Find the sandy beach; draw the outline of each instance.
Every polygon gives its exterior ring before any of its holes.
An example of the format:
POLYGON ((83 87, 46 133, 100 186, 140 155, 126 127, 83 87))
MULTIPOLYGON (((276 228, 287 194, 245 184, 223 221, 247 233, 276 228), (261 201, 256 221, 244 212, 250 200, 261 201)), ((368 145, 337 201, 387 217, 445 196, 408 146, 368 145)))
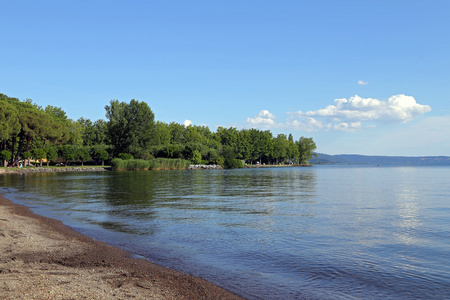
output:
POLYGON ((94 240, 75 231, 56 220, 36 215, 27 208, 16 204, 0 196, 0 299, 243 299, 205 280, 168 269, 141 259, 132 258, 130 253, 94 240))

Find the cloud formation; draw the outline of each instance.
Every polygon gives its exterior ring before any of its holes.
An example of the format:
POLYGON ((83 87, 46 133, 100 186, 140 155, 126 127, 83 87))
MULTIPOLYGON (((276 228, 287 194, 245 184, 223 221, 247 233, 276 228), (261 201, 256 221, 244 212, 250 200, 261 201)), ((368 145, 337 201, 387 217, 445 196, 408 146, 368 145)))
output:
POLYGON ((312 117, 333 118, 339 120, 365 121, 369 120, 396 121, 406 122, 410 121, 417 116, 425 113, 431 111, 431 106, 418 104, 413 97, 401 94, 392 96, 387 100, 381 100, 370 98, 362 98, 357 95, 348 99, 343 98, 334 100, 335 104, 315 111, 303 112, 299 111, 292 114, 296 117, 312 117))
POLYGON ((367 82, 360 80, 358 81, 358 85, 366 85, 369 83, 367 82))
POLYGON ((185 127, 187 127, 191 125, 192 125, 192 121, 187 119, 183 122, 183 123, 185 127))
POLYGON ((246 121, 248 125, 255 127, 262 127, 267 128, 274 127, 276 124, 274 120, 276 117, 271 113, 267 110, 262 110, 257 115, 252 118, 248 117, 246 121))
POLYGON ((419 104, 412 96, 400 94, 392 96, 386 100, 382 100, 371 98, 363 98, 356 95, 347 99, 345 98, 335 99, 333 104, 317 110, 304 112, 300 111, 287 113, 289 117, 285 123, 276 123, 274 115, 267 110, 263 110, 257 115, 252 118, 247 118, 247 125, 252 127, 273 128, 291 128, 295 130, 306 131, 330 130, 345 131, 354 131, 363 128, 372 128, 376 127, 378 123, 407 122, 412 120, 416 117, 425 113, 431 111, 431 106, 419 104))

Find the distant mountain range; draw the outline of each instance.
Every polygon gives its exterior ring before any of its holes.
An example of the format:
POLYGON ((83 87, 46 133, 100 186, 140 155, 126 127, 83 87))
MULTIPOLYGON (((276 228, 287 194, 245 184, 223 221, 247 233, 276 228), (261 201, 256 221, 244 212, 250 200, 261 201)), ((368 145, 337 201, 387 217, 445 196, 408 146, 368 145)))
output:
POLYGON ((326 164, 358 164, 379 165, 383 165, 424 166, 431 165, 429 166, 440 165, 450 165, 450 156, 427 156, 419 157, 397 156, 377 156, 355 155, 350 154, 332 155, 317 153, 318 157, 313 159, 308 162, 315 165, 326 164))

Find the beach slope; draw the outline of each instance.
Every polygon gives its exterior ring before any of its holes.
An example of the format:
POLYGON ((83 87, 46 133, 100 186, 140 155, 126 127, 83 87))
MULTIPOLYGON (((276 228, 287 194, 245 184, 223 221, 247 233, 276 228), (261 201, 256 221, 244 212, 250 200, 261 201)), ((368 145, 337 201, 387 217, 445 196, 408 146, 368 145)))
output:
POLYGON ((7 299, 241 299, 241 298, 205 280, 168 269, 151 263, 143 259, 130 258, 130 253, 94 240, 83 235, 62 224, 62 222, 35 214, 25 207, 15 204, 0 196, 0 299, 7 299))

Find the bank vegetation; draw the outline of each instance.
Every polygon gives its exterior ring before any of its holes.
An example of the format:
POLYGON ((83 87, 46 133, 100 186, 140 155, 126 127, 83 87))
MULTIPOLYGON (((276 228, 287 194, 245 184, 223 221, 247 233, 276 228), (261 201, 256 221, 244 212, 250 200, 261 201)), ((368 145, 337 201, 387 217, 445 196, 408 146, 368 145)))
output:
POLYGON ((176 122, 167 123, 155 120, 154 113, 147 104, 133 99, 129 103, 112 100, 105 106, 106 120, 101 119, 93 121, 82 117, 75 121, 68 118, 65 111, 61 108, 49 105, 44 108, 34 103, 31 99, 21 100, 0 93, 0 159, 4 166, 27 166, 33 161, 40 166, 81 164, 111 164, 112 170, 160 170, 187 169, 190 164, 199 165, 219 165, 225 168, 241 168, 244 164, 253 165, 306 164, 315 154, 316 145, 312 138, 301 137, 295 141, 292 135, 280 134, 274 136, 269 130, 225 128, 219 126, 214 133, 208 127, 195 125, 185 126, 176 122))

